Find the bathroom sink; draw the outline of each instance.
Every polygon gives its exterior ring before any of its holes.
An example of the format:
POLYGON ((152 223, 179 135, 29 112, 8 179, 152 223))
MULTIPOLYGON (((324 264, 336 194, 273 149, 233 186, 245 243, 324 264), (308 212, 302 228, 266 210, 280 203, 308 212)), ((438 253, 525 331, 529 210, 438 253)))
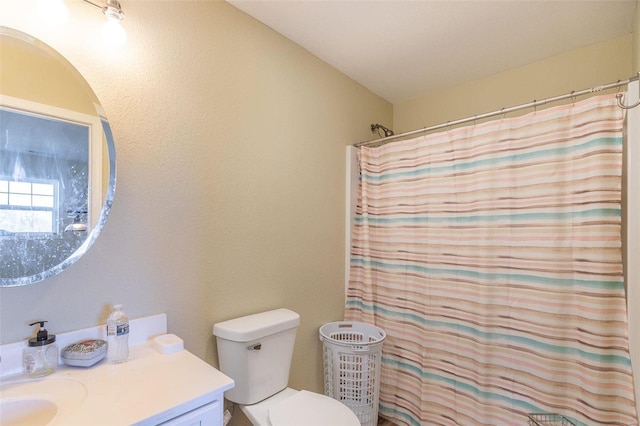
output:
POLYGON ((51 401, 44 399, 34 399, 28 398, 26 399, 6 400, 4 399, 0 400, 0 424, 4 426, 37 425, 45 425, 51 421, 55 416, 57 412, 57 405, 51 401))
POLYGON ((87 397, 86 387, 81 383, 72 379, 60 378, 45 378, 43 379, 24 379, 11 381, 0 384, 0 425, 5 426, 36 425, 45 425, 53 421, 57 414, 72 411, 87 397))

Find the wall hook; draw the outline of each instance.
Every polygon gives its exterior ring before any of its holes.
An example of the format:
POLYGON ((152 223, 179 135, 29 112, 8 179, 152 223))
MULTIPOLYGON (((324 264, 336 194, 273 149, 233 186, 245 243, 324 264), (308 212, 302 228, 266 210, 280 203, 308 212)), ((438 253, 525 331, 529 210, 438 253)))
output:
MULTIPOLYGON (((633 105, 627 106, 622 103, 622 99, 624 95, 623 93, 618 93, 616 94, 617 102, 619 107, 626 110, 634 108, 640 105, 640 99, 633 105)), ((640 82, 640 72, 638 72, 638 79, 640 82)), ((640 96, 640 87, 639 89, 639 98, 640 96)))

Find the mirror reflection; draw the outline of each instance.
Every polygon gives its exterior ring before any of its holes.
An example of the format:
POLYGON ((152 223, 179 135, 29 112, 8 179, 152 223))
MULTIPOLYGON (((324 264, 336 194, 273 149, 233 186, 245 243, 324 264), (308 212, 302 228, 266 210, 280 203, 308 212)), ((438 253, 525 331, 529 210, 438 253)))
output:
POLYGON ((102 229, 111 205, 115 189, 115 150, 109 124, 95 95, 85 80, 69 62, 44 43, 16 30, 0 27, 0 142, 0 286, 12 286, 34 283, 62 271, 85 253, 102 229))

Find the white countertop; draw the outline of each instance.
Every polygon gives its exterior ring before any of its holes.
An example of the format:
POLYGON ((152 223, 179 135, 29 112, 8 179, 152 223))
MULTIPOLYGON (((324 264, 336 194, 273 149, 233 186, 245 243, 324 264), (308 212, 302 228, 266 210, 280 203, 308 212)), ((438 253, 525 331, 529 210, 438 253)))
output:
POLYGON ((155 425, 217 399, 222 403, 223 392, 233 387, 234 381, 186 350, 167 355, 159 353, 150 342, 131 347, 129 359, 122 364, 108 364, 105 360, 90 368, 59 366, 56 372, 41 379, 25 379, 24 374, 3 379, 2 385, 16 381, 33 382, 39 380, 68 380, 77 381, 86 387, 86 398, 75 407, 64 407, 48 425, 129 425, 133 424, 146 425, 155 425))
POLYGON ((181 350, 175 353, 163 354, 155 347, 151 339, 130 347, 129 360, 120 364, 108 364, 105 359, 90 368, 74 367, 61 364, 53 374, 40 379, 28 378, 23 374, 4 376, 0 381, 2 398, 20 396, 24 385, 26 395, 28 387, 39 381, 48 382, 35 384, 62 389, 69 385, 73 385, 77 403, 69 404, 58 404, 58 413, 48 425, 96 425, 156 425, 215 400, 222 406, 224 391, 234 387, 233 380, 186 350, 181 350))

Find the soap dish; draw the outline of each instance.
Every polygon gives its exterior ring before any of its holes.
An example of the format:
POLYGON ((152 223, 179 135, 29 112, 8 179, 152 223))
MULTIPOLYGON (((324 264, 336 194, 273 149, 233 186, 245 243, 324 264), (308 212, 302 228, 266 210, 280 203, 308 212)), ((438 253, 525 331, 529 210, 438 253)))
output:
POLYGON ((166 334, 155 337, 153 340, 155 348, 162 354, 172 354, 183 350, 184 346, 183 340, 177 336, 173 334, 166 334))
POLYGON ((66 364, 71 366, 90 367, 103 359, 106 354, 107 344, 104 340, 93 339, 89 339, 74 343, 64 348, 61 357, 66 364))

